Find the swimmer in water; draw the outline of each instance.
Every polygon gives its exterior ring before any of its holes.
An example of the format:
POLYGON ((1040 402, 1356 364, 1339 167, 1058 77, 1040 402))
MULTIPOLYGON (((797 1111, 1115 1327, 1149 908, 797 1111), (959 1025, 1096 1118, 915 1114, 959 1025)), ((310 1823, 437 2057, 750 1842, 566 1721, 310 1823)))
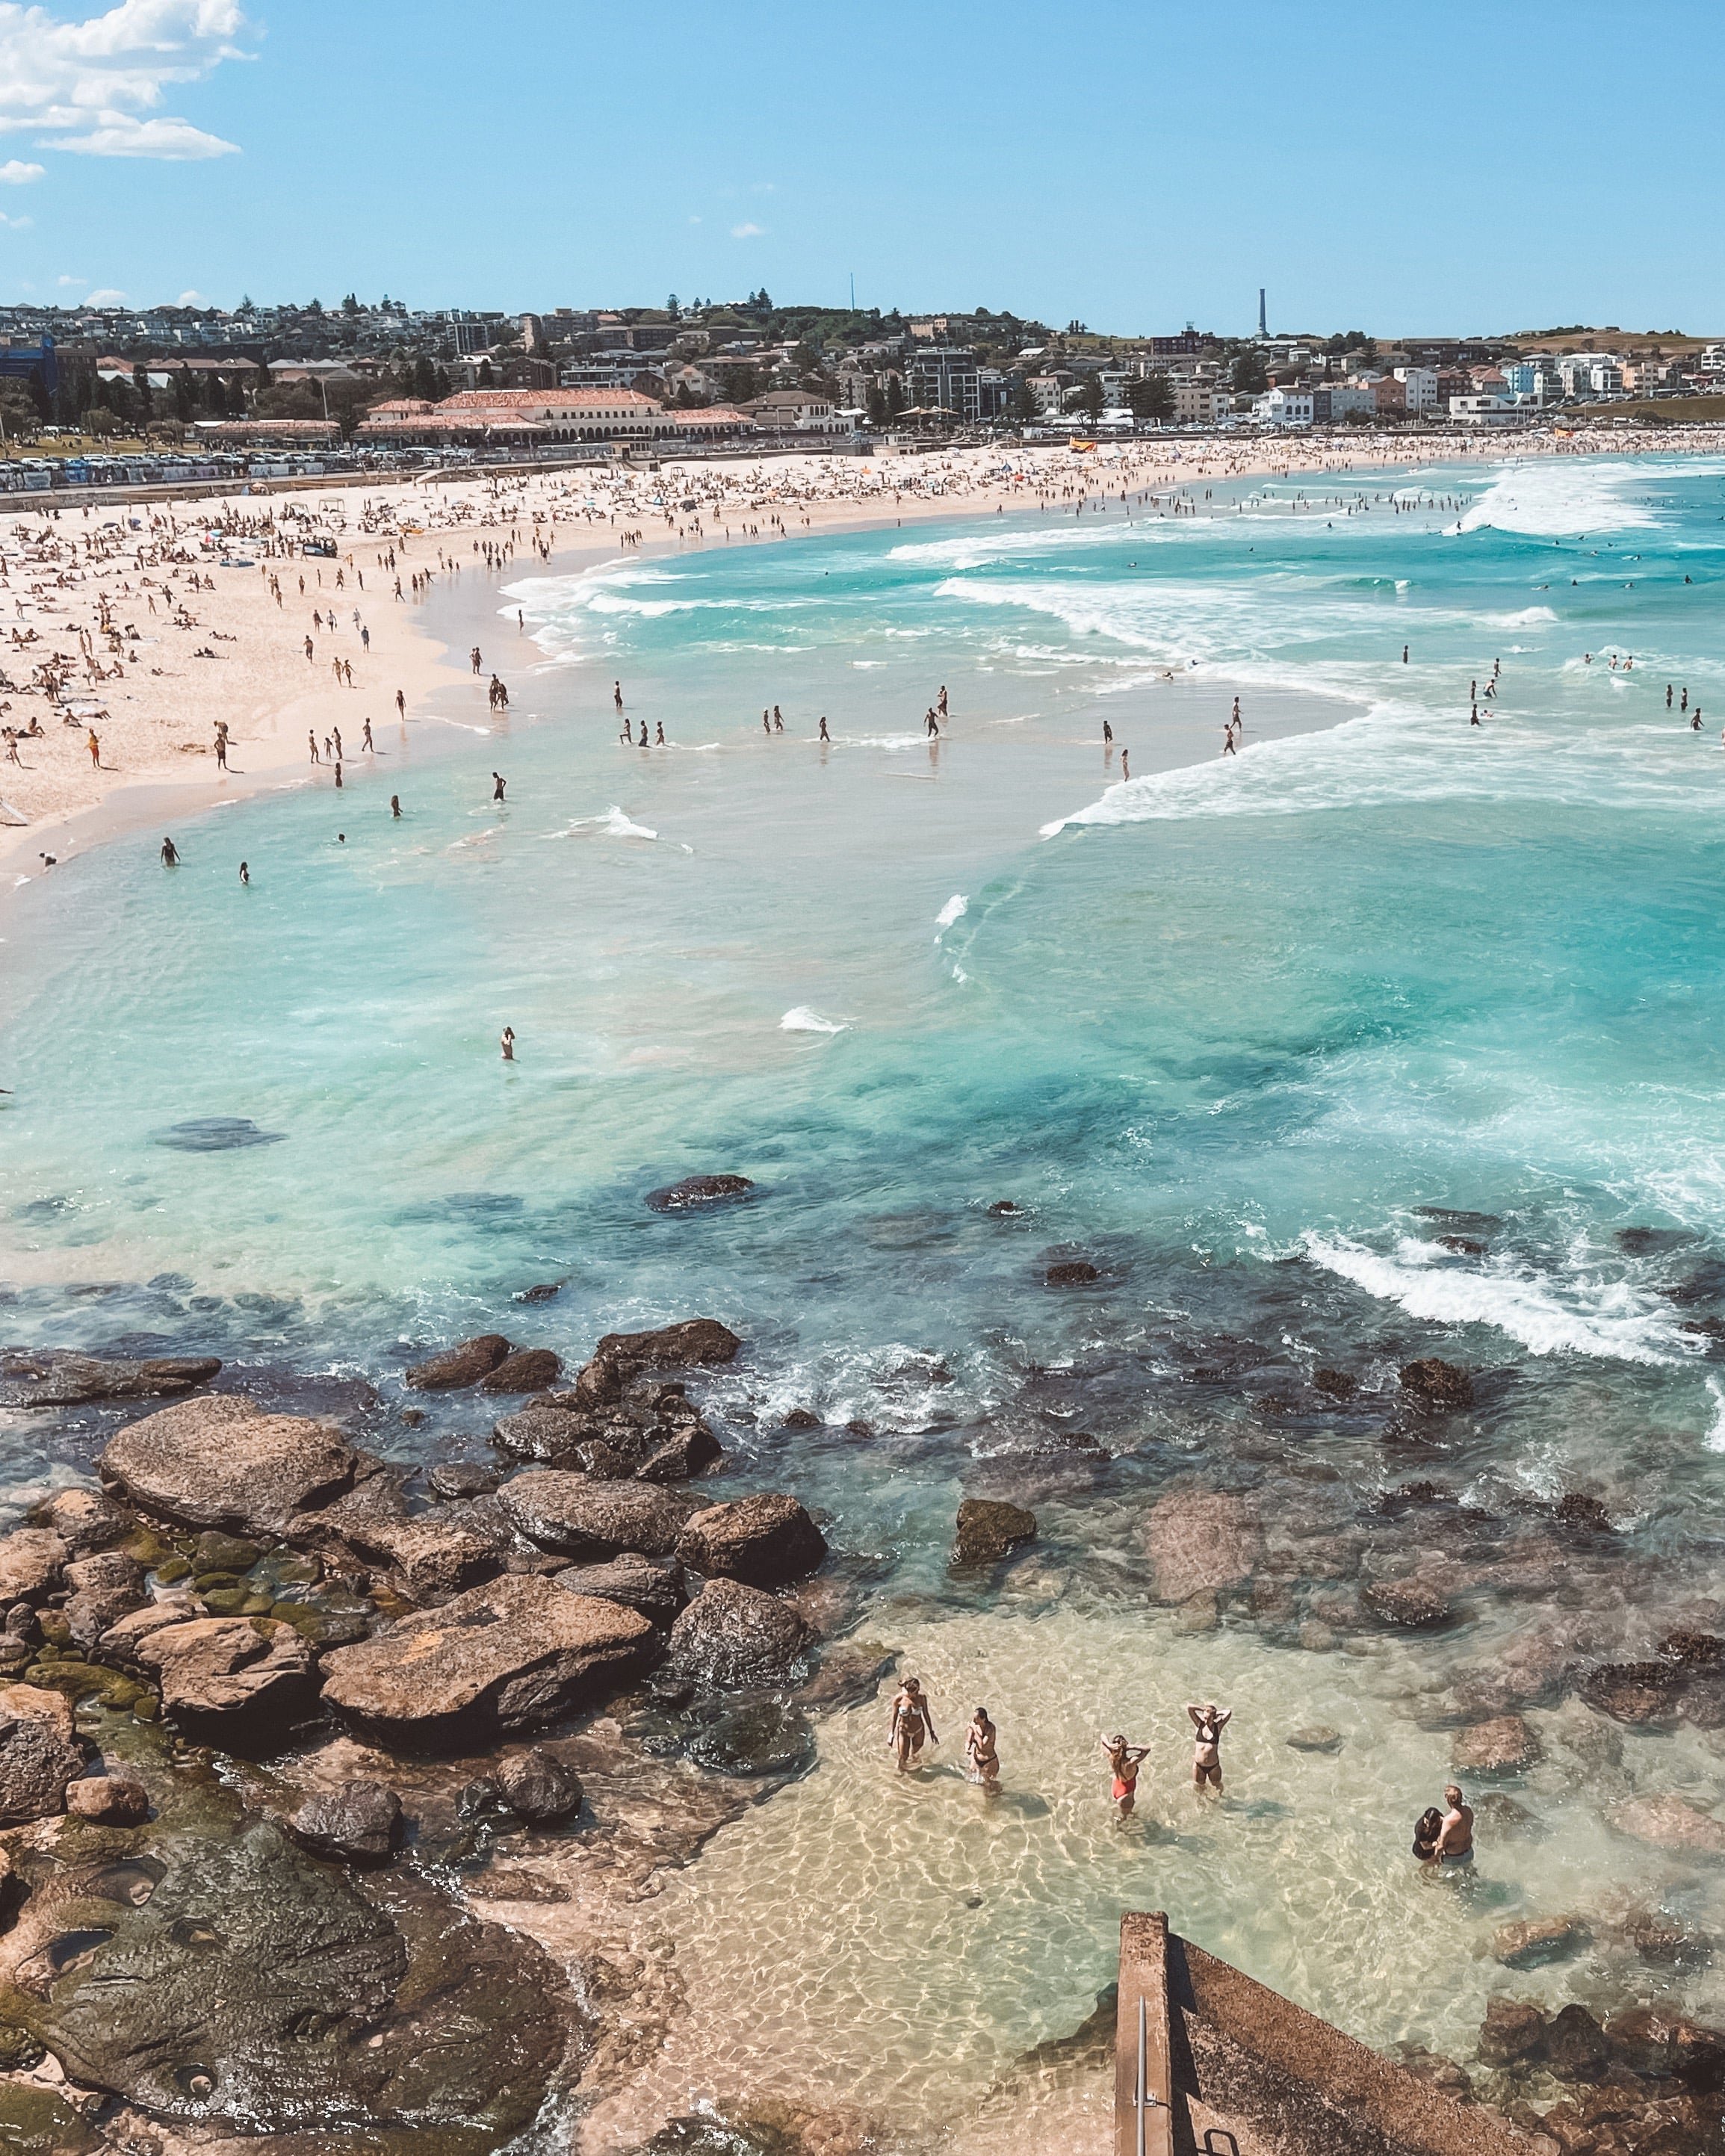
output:
POLYGON ((1219 1795, 1224 1788, 1219 1749, 1222 1734, 1231 1718, 1233 1710, 1219 1708, 1213 1702, 1199 1705, 1189 1703, 1186 1710, 1194 1728, 1194 1786, 1199 1789, 1212 1786, 1219 1795))
POLYGON ((896 1753, 898 1769, 902 1774, 920 1764, 925 1736, 934 1744, 940 1743, 932 1724, 929 1703, 917 1678, 907 1677, 892 1702, 887 1746, 896 1753))
POLYGON ((515 1059, 515 1036, 512 1027, 506 1025, 502 1032, 500 1043, 502 1060, 512 1062, 515 1059))
POLYGON ((161 860, 164 866, 173 867, 179 865, 179 855, 172 837, 165 837, 161 848, 161 860))
POLYGON ((241 886, 249 886, 250 880, 248 863, 243 860, 239 865, 239 878, 241 886))
POLYGON ((965 1748, 972 1779, 991 1790, 998 1786, 1000 1771, 997 1748, 999 1732, 990 1719, 985 1707, 978 1707, 967 1731, 965 1748))
POLYGON ((1133 1812, 1140 1763, 1147 1754, 1147 1748, 1131 1746, 1122 1733, 1100 1738, 1100 1749, 1109 1763, 1112 1777, 1111 1795, 1118 1817, 1123 1820, 1133 1812))
POLYGON ((390 807, 393 819, 399 819, 403 814, 398 796, 393 793, 390 798, 390 807))

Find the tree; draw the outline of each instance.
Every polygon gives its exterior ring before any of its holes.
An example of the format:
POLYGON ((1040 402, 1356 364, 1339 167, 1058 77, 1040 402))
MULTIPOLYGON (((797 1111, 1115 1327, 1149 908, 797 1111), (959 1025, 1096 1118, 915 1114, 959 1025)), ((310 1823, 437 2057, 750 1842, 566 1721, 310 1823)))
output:
POLYGON ((412 396, 418 399, 429 402, 436 400, 436 386, 432 361, 422 352, 413 361, 412 371, 412 396))
POLYGON ((1232 386, 1237 393, 1260 394, 1268 388, 1268 377, 1262 355, 1253 349, 1246 349, 1235 358, 1232 372, 1232 386))
POLYGON ((901 376, 897 372, 889 372, 886 388, 886 409, 889 419, 896 418, 902 413, 906 408, 905 394, 901 376))
POLYGON ((477 372, 477 386, 487 388, 494 386, 495 377, 489 357, 481 359, 477 372))
POLYGON ((347 316, 351 317, 357 316, 362 311, 356 293, 350 291, 344 298, 341 304, 342 313, 347 316))
POLYGON ((1166 373, 1157 372, 1143 377, 1134 377, 1127 384, 1127 400, 1137 418, 1164 422, 1173 416, 1173 399, 1166 373))
POLYGON ((887 403, 886 394, 877 379, 870 379, 866 390, 866 403, 867 415, 870 424, 875 426, 884 424, 887 417, 887 403))
POLYGON ((138 413, 146 424, 153 411, 153 392, 145 365, 141 361, 134 365, 132 381, 138 413))
POLYGON ((680 310, 677 294, 673 292, 669 295, 666 305, 666 311, 672 321, 680 320, 680 310))
POLYGON ((1100 377, 1096 373, 1089 373, 1083 377, 1078 388, 1078 407, 1092 422, 1099 418, 1104 408, 1102 387, 1100 377))

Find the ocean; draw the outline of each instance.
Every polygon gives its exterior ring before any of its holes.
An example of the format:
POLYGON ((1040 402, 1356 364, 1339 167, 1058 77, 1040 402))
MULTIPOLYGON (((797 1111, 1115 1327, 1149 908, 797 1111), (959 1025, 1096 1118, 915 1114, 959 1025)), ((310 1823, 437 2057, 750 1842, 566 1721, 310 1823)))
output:
MULTIPOLYGON (((600 1332, 706 1313, 749 1343, 711 1394, 737 1486, 793 1488, 826 1524, 845 1622, 922 1670, 947 1743, 983 1698, 999 1725, 1008 1794, 992 1808, 951 1771, 905 1788, 887 1773, 883 1703, 831 1717, 813 1772, 725 1830, 655 1904, 696 1999, 638 2099, 793 2081, 915 2121, 962 2122, 1029 2047, 1073 2028, 1110 1976, 1119 1910, 1163 1907, 1188 1933, 1372 2041, 1470 2052, 1486 1996, 1656 1995, 1725 2013, 1718 1976, 1643 1965, 1621 1942, 1636 1909, 1725 1933, 1717 1871, 1622 1830, 1623 1805, 1649 1794, 1714 1801, 1720 1740, 1702 1717, 1622 1732, 1573 1696, 1582 1666, 1641 1655, 1671 1622, 1715 1620, 1725 1502, 1725 459, 1556 458, 1197 490, 1178 516, 1139 505, 768 542, 440 590, 427 625, 510 682, 507 717, 455 685, 413 732, 376 711, 377 769, 239 803, 174 828, 184 865, 164 872, 155 834, 117 839, 13 893, 1 931, 4 1332, 13 1342, 218 1352, 283 1397, 379 1395, 365 1441, 403 1458, 482 1452, 484 1416, 457 1398, 416 1430, 394 1420, 402 1368, 428 1346, 491 1328, 580 1359, 600 1332), (1465 1892, 1410 1876, 1410 1822, 1447 1779, 1451 1730, 1532 1654, 1543 1674, 1517 1698, 1541 1745, 1465 1892), (1159 1497, 1196 1486, 1241 1496, 1269 1552, 1248 1589, 1182 1612, 1158 1602, 1144 1522, 1159 1497), (966 1492, 1019 1496, 1042 1526, 1031 1554, 993 1581, 948 1571, 954 1506, 966 1492), (1512 1977, 1490 1954, 1496 1925, 1561 1910, 1589 1919, 1580 1960, 1512 1977), (1186 1784, 1185 1701, 1231 1702, 1227 1802, 1201 1810, 1186 1784), (1446 1583, 1452 1621, 1412 1634, 1359 1616, 1358 1582, 1408 1573, 1446 1583), (1555 1572, 1508 1577, 1572 1494, 1600 1499, 1612 1522, 1555 1572), (1096 1734, 1117 1727, 1153 1748, 1136 1829, 1111 1821, 1096 1734), (1410 1414, 1397 1372, 1433 1354, 1472 1373, 1474 1406, 1448 1419, 1410 1414), (748 1200, 698 1216, 652 1212, 647 1191, 703 1171, 750 1177, 748 1200), (667 747, 622 747, 612 682, 631 721, 667 747), (1340 1748, 1290 1749, 1289 1734, 1321 1723, 1340 1748), (1236 696, 1242 752, 1219 753, 1236 696)), ((3 1417, 0 1458, 12 1511, 85 1466, 98 1421, 3 1417)))

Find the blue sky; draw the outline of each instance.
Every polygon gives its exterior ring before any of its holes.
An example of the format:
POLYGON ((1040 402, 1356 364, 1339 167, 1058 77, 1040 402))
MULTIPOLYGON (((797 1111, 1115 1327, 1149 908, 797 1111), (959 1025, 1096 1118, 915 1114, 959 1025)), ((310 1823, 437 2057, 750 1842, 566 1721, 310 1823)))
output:
POLYGON ((412 304, 542 308, 737 295, 763 284, 780 299, 860 304, 1000 307, 1119 331, 1251 328, 1262 282, 1275 328, 1467 332, 1585 321, 1699 331, 1725 329, 1722 227, 1714 205, 1725 14, 1717 0, 1386 9, 1358 4, 992 4, 855 9, 751 0, 589 6, 583 0, 139 0, 27 8, 0 4, 0 297, 70 300, 111 291, 134 301, 398 295, 412 304))

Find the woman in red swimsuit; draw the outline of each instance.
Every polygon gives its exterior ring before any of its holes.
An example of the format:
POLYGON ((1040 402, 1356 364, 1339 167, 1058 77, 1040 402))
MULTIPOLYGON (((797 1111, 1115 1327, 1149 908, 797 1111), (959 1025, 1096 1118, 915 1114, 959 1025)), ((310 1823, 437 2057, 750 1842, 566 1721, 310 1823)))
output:
POLYGON ((1111 1798, 1119 1817, 1123 1820, 1132 1813, 1140 1763, 1147 1756, 1148 1748, 1129 1745, 1123 1733, 1100 1738, 1100 1748, 1109 1763, 1112 1775, 1111 1798))

